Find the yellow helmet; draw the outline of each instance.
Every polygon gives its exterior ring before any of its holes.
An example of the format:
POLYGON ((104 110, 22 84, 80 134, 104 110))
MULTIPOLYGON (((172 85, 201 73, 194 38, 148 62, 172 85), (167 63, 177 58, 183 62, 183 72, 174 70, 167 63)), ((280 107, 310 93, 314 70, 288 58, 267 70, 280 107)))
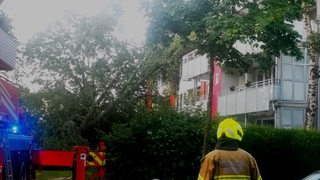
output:
POLYGON ((232 118, 228 118, 219 123, 219 125, 217 131, 217 138, 222 138, 220 137, 224 134, 227 137, 241 141, 242 140, 243 132, 242 128, 241 128, 240 124, 233 119, 232 118))

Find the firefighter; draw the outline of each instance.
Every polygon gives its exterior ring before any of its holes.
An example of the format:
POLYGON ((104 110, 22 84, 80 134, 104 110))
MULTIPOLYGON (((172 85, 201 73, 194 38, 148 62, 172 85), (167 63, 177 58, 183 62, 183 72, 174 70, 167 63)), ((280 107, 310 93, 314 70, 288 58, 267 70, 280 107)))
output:
POLYGON ((208 153, 201 161, 201 166, 198 177, 198 180, 217 180, 221 179, 228 180, 232 179, 243 180, 262 180, 255 158, 250 154, 244 150, 240 148, 238 144, 242 139, 243 135, 243 131, 239 123, 231 118, 227 118, 220 123, 217 130, 217 143, 214 150, 208 153))

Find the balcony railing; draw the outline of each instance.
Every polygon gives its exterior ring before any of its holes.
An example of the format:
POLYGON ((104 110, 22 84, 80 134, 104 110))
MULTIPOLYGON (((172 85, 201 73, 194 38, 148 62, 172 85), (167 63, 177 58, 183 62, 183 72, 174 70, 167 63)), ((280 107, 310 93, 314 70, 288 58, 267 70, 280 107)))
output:
POLYGON ((200 56, 196 56, 195 58, 188 60, 182 62, 182 75, 181 79, 184 80, 189 80, 205 74, 208 74, 209 72, 209 67, 208 60, 205 54, 200 56))
POLYGON ((11 70, 15 68, 16 57, 17 43, 16 41, 3 30, 0 27, 0 70, 11 70))
POLYGON ((268 80, 256 82, 241 86, 232 88, 224 91, 221 91, 218 95, 218 111, 221 116, 233 115, 247 113, 257 112, 262 111, 266 111, 270 110, 270 101, 278 98, 280 84, 280 80, 274 80, 268 79, 268 80))

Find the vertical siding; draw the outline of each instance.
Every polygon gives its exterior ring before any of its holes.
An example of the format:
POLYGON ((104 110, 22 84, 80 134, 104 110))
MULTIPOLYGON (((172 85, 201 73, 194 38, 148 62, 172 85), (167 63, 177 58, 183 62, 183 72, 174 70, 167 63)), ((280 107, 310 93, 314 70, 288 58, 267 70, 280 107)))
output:
POLYGON ((10 70, 14 69, 16 60, 16 54, 17 42, 5 32, 0 28, 0 70, 10 70))

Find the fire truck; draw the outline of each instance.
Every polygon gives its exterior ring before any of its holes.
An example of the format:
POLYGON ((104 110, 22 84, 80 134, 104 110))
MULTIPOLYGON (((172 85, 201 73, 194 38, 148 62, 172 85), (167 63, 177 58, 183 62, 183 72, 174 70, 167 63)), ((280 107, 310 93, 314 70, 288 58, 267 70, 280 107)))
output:
MULTIPOLYGON (((94 178, 104 179, 105 175, 105 146, 103 142, 99 143, 99 148, 92 152, 87 146, 74 146, 73 150, 68 151, 38 150, 33 148, 33 140, 32 136, 24 134, 22 131, 19 131, 19 127, 24 125, 19 117, 18 94, 18 90, 16 86, 5 78, 0 77, 0 180, 23 180, 36 179, 36 171, 44 167, 70 167, 72 170, 72 176, 73 180, 86 180, 86 168, 92 166, 97 168, 96 172, 90 179, 96 179, 94 178)), ((15 68, 17 43, 14 38, 9 35, 0 27, 0 71, 10 71, 15 68)), ((4 1, 0 0, 0 4, 4 1)))

